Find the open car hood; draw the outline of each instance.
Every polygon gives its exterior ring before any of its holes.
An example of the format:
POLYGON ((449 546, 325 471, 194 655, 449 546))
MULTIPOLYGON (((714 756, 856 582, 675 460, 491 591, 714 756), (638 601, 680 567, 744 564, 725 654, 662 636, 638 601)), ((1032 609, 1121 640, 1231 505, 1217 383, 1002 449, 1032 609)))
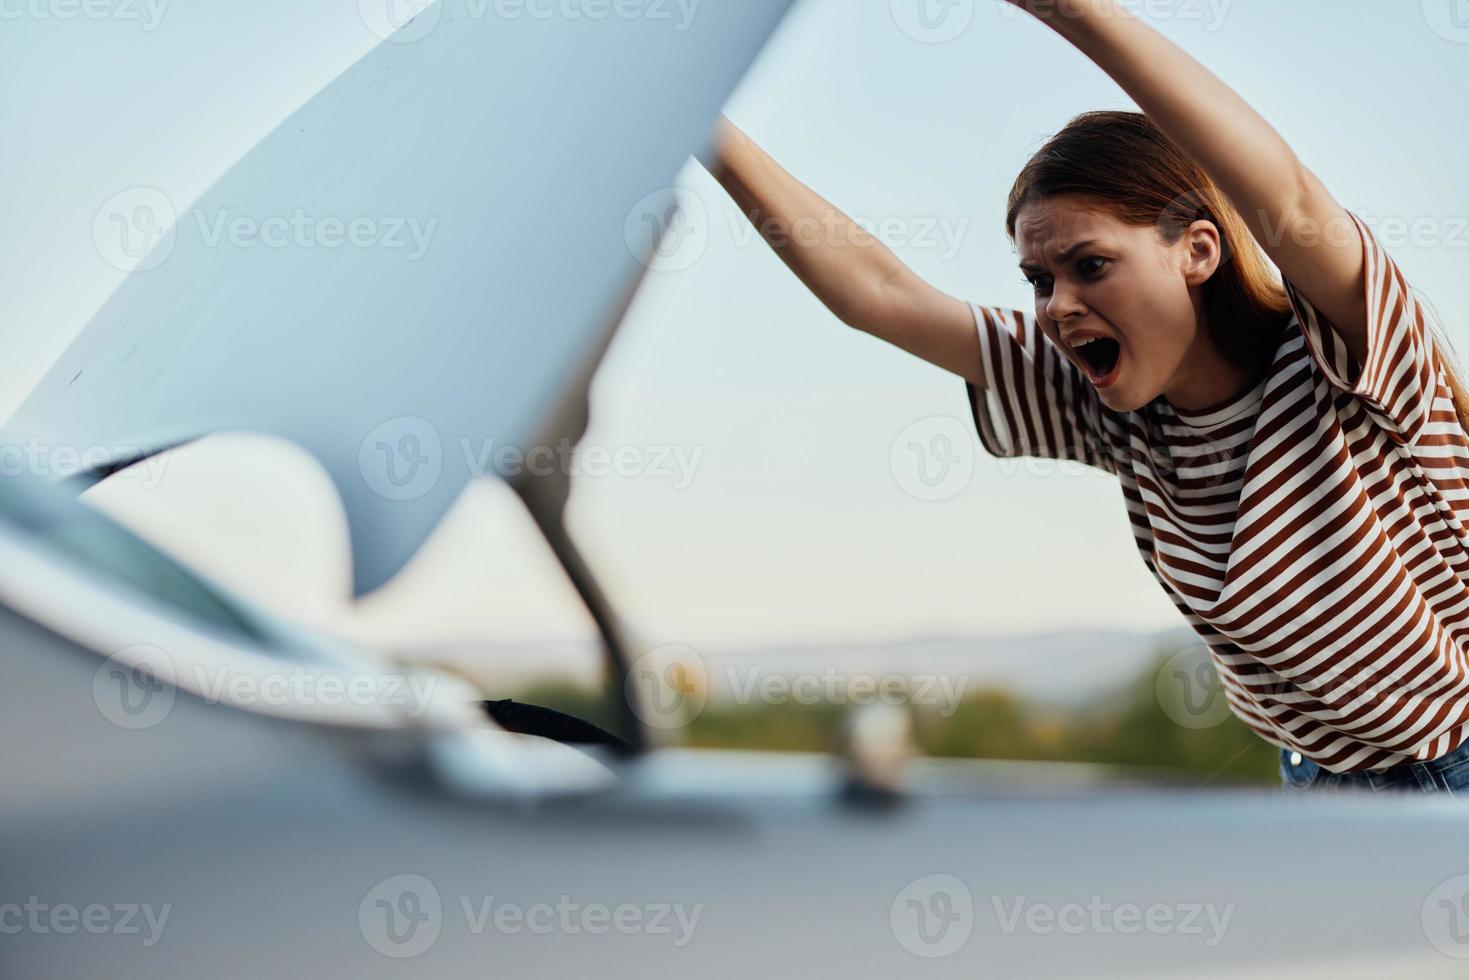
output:
MULTIPOLYGON (((350 527, 356 593, 362 594, 391 578, 421 544, 492 450, 555 447, 586 430, 586 389, 644 268, 638 254, 672 213, 668 187, 692 150, 705 144, 719 109, 789 4, 789 0, 705 0, 691 17, 501 18, 494 4, 438 0, 372 50, 263 139, 162 236, 6 425, 0 441, 63 449, 79 462, 74 475, 94 479, 134 460, 218 431, 251 431, 284 437, 309 450, 326 468, 340 493, 350 527)), ((565 504, 566 475, 523 468, 510 481, 543 520, 565 504)), ((116 219, 145 231, 173 203, 144 187, 116 219)))

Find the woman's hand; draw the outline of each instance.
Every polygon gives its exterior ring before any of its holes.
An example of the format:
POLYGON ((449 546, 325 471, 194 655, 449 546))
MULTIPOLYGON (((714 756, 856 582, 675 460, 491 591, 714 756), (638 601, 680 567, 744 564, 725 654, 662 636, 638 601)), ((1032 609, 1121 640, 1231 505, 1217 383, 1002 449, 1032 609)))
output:
POLYGON ((1158 128, 1204 169, 1234 204, 1259 244, 1296 288, 1336 326, 1359 363, 1365 363, 1367 326, 1363 245, 1353 220, 1272 126, 1217 76, 1113 0, 1005 0, 1028 11, 1079 49, 1119 84, 1158 128))

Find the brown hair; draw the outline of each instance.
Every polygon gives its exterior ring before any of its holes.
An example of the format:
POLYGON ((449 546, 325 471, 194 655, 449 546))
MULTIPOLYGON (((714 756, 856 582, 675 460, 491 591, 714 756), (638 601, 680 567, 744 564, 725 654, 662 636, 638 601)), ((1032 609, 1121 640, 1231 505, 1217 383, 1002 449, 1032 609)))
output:
MULTIPOLYGON (((1165 244, 1174 245, 1195 220, 1210 220, 1219 230, 1223 255, 1218 270, 1202 288, 1205 328, 1220 353, 1252 373, 1264 373, 1274 358, 1292 314, 1282 282, 1238 212, 1214 181, 1142 113, 1123 111, 1091 111, 1075 117, 1034 154, 1021 170, 1009 194, 1005 230, 1014 243, 1018 213, 1025 205, 1061 195, 1071 195, 1088 200, 1127 224, 1156 226, 1165 244)), ((1434 326, 1433 335, 1461 424, 1469 433, 1469 393, 1461 382, 1447 338, 1434 326)))

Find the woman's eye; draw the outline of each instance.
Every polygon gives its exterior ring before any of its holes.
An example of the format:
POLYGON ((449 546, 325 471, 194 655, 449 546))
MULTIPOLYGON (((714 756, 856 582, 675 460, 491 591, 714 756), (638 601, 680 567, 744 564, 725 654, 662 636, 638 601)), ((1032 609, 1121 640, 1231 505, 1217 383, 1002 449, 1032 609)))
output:
MULTIPOLYGON (((1100 257, 1090 257, 1079 260, 1076 264, 1079 274, 1088 277, 1093 277, 1100 273, 1111 260, 1100 257)), ((1041 293, 1049 291, 1053 284, 1052 277, 1044 274, 1036 274, 1032 276, 1026 276, 1025 280, 1036 292, 1041 293)))

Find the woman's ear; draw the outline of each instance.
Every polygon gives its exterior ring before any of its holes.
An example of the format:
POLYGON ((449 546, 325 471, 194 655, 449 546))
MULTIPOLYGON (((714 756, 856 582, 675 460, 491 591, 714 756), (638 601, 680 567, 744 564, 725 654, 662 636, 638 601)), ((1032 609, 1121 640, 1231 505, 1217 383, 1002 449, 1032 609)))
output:
POLYGON ((1223 243, 1216 225, 1211 221, 1199 220, 1192 223, 1186 231, 1180 244, 1185 248, 1183 270, 1186 284, 1191 287, 1202 285, 1212 277, 1224 261, 1223 243))

